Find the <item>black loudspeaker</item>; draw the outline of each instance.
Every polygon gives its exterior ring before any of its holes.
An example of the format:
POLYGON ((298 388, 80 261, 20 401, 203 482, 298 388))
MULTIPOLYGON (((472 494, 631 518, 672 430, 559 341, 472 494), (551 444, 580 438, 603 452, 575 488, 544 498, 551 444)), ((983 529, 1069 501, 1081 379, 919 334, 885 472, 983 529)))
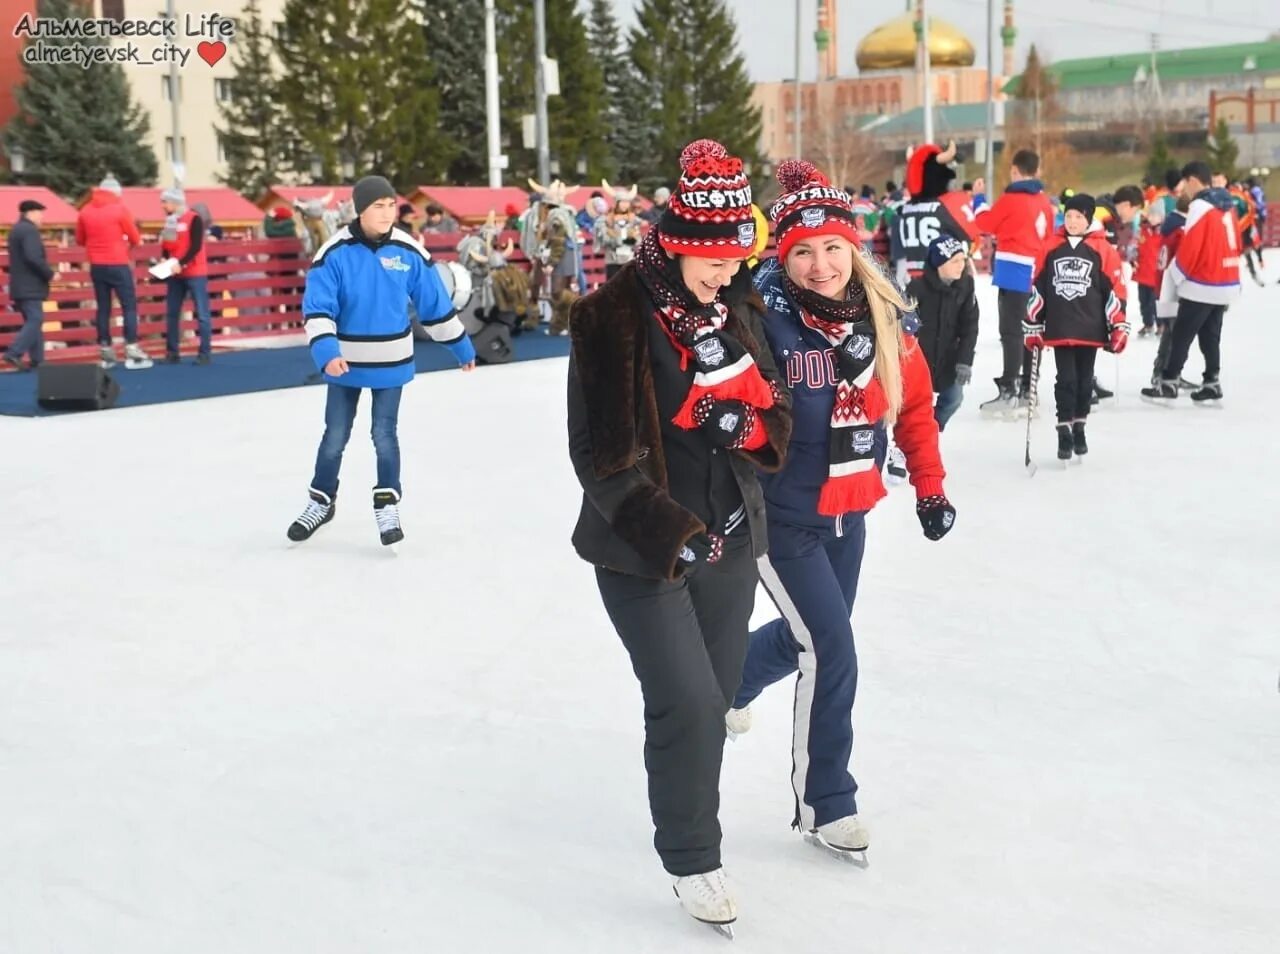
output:
POLYGON ((498 364, 511 362, 515 355, 510 330, 505 324, 495 322, 486 325, 478 332, 472 336, 472 342, 476 350, 478 362, 482 364, 498 364))
POLYGON ((115 405, 120 392, 119 383, 101 367, 95 364, 70 364, 60 365, 44 362, 39 366, 37 386, 37 403, 45 409, 66 411, 107 409, 115 405))

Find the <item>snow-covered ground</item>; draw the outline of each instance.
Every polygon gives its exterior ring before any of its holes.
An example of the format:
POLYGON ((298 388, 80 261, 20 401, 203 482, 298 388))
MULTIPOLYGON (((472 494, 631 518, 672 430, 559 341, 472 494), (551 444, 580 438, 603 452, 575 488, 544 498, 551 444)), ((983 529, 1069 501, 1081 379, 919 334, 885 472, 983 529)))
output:
MULTIPOLYGON (((0 419, 3 566, 0 598, 0 951, 16 954, 347 954, 727 951, 726 942, 681 914, 652 849, 641 756, 641 700, 626 657, 568 540, 580 497, 565 455, 562 360, 422 376, 406 392, 402 420, 407 538, 397 557, 379 547, 368 496, 374 473, 363 408, 335 521, 306 546, 287 550, 284 529, 302 505, 321 422, 322 391, 313 388, 45 419, 0 419)), ((1266 954, 1280 950, 1280 736, 1276 396, 1280 287, 1250 288, 1225 321, 1222 409, 1162 409, 1139 403, 1155 344, 1136 340, 1120 361, 1120 403, 1091 417, 1088 461, 1063 472, 1054 461, 1051 414, 1035 425, 1036 478, 1023 473, 1023 426, 979 420, 1000 360, 990 288, 974 384, 943 442, 957 529, 939 544, 921 536, 909 487, 897 488, 873 515, 855 622, 861 666, 854 764, 873 844, 867 871, 827 858, 790 832, 790 686, 778 685, 756 705, 756 729, 728 749, 723 789, 726 864, 741 904, 736 952, 1266 954)), ((1113 358, 1100 357, 1100 378, 1113 384, 1113 358)), ((1052 365, 1047 361, 1041 392, 1051 405, 1052 365)))

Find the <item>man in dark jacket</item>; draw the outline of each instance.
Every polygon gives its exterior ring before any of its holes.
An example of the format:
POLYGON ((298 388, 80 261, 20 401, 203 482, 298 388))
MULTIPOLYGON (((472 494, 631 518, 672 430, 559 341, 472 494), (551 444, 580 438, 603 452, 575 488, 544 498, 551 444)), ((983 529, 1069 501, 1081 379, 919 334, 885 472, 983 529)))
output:
POLYGON ((927 251, 925 271, 906 286, 907 296, 915 301, 920 325, 917 338, 929 365, 936 397, 934 413, 940 432, 962 403, 964 387, 970 382, 979 324, 979 310, 965 244, 950 235, 942 234, 931 243, 927 251))
POLYGON ((45 208, 40 202, 28 199, 19 204, 20 217, 8 236, 8 251, 10 258, 10 274, 9 293, 15 308, 23 317, 23 326, 3 357, 3 361, 19 371, 23 368, 21 359, 24 354, 29 356, 30 368, 34 369, 43 359, 42 325, 43 321, 43 303, 49 296, 49 284, 53 276, 39 231, 45 208))

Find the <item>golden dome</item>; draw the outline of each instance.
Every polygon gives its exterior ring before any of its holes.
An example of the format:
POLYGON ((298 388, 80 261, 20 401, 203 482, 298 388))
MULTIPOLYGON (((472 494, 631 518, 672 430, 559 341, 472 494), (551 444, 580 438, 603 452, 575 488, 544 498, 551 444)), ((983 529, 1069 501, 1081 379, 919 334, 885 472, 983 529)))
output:
MULTIPOLYGON (((916 60, 915 14, 904 14, 881 25, 863 38, 856 49, 856 62, 860 71, 914 68, 916 60)), ((957 27, 930 15, 929 20, 929 43, 931 64, 936 67, 971 67, 975 60, 975 48, 957 27)))

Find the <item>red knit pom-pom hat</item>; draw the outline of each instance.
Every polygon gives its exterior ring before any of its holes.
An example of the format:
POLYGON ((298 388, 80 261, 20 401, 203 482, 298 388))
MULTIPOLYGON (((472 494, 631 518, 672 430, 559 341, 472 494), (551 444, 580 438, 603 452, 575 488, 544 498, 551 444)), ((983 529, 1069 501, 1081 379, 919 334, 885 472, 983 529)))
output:
POLYGON ((827 177, 809 161, 790 158, 779 165, 776 176, 784 191, 767 213, 774 227, 778 259, 784 261, 793 245, 798 241, 825 235, 839 235, 858 246, 859 240, 853 209, 853 198, 846 192, 831 185, 827 177))
POLYGON ((741 160, 728 154, 724 146, 714 140, 704 139, 688 144, 679 158, 682 172, 658 226, 658 241, 665 250, 676 255, 688 255, 709 258, 748 258, 755 247, 755 223, 752 212, 752 191, 741 160))

